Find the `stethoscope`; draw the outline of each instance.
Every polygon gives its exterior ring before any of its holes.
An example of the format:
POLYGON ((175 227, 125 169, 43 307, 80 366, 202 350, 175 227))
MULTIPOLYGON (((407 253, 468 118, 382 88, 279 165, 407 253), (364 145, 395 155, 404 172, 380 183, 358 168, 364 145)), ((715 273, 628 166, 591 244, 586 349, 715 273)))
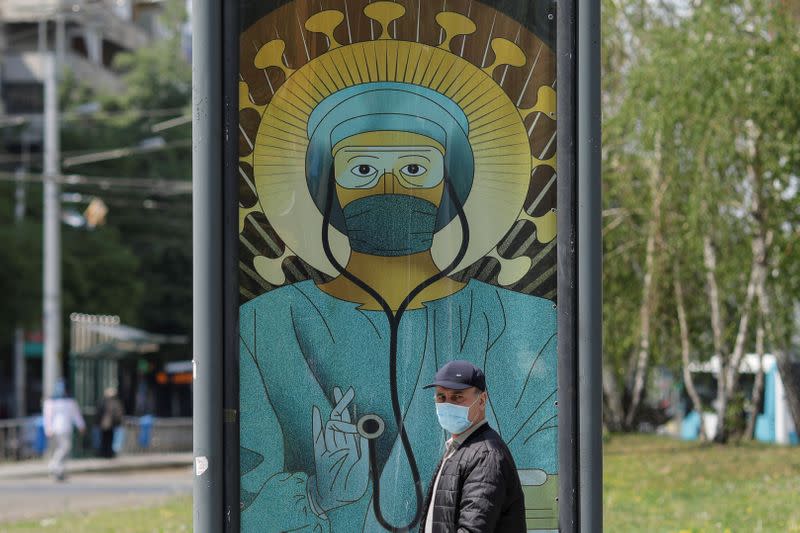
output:
POLYGON ((380 305, 388 320, 390 329, 389 358, 389 375, 392 409, 399 436, 410 467, 415 490, 415 512, 411 521, 405 526, 393 526, 382 515, 380 501, 380 474, 377 463, 377 452, 374 441, 383 434, 385 427, 384 419, 374 414, 367 414, 360 417, 357 423, 358 433, 367 439, 369 460, 373 489, 373 509, 377 520, 384 529, 393 532, 408 532, 418 524, 421 518, 423 501, 422 484, 418 467, 403 421, 397 387, 397 360, 398 330, 402 316, 410 303, 427 287, 452 273, 466 253, 469 240, 469 228, 463 208, 449 179, 445 176, 444 183, 449 196, 455 207, 462 231, 462 241, 454 259, 447 267, 416 286, 402 301, 395 313, 380 294, 361 279, 346 270, 336 259, 331 251, 329 239, 329 227, 335 189, 335 183, 329 183, 323 216, 322 239, 323 250, 328 260, 340 274, 370 295, 380 305))

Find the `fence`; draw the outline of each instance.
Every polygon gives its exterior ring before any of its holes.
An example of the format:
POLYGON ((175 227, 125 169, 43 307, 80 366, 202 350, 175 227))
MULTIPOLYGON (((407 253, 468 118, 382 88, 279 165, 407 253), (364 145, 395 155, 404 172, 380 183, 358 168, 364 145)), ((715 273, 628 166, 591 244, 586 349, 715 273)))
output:
MULTIPOLYGON (((145 416, 143 417, 125 417, 119 434, 121 438, 119 451, 120 455, 157 453, 192 452, 192 421, 191 417, 181 418, 159 418, 145 416)), ((0 462, 17 461, 39 457, 43 454, 47 446, 40 416, 14 419, 0 420, 0 462)), ((94 428, 90 428, 85 438, 91 441, 94 428)), ((87 444, 86 449, 93 447, 87 444)))
POLYGON ((0 420, 0 462, 7 461, 15 461, 27 459, 39 456, 43 451, 41 439, 38 439, 36 421, 36 417, 29 417, 27 418, 20 418, 0 420))
POLYGON ((182 418, 125 417, 123 424, 123 442, 120 454, 127 454, 187 452, 192 452, 192 421, 190 417, 182 418))

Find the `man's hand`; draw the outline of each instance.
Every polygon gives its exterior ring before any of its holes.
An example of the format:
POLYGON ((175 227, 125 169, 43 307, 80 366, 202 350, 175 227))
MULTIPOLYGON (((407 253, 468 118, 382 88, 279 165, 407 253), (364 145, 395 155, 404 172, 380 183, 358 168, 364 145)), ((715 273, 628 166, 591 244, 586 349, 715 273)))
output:
POLYGON ((365 493, 369 479, 369 465, 364 440, 358 433, 356 426, 352 424, 348 408, 354 397, 354 390, 351 386, 343 396, 339 387, 334 387, 335 405, 327 422, 323 425, 319 409, 315 405, 312 410, 312 421, 316 474, 308 481, 313 503, 323 511, 328 511, 360 499, 365 493))

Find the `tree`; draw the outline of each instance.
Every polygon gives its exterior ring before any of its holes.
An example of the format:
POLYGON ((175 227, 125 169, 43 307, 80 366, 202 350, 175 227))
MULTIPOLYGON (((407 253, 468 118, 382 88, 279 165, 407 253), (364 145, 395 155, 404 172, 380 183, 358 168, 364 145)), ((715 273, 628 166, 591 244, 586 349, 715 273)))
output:
MULTIPOLYGON (((80 85, 80 80, 72 79, 64 93, 64 107, 77 110, 88 101, 97 103, 100 110, 84 118, 80 128, 63 129, 62 142, 65 150, 82 153, 125 147, 138 147, 144 142, 154 142, 161 146, 159 150, 75 166, 68 169, 85 175, 189 181, 191 177, 191 127, 189 123, 154 134, 152 127, 159 122, 189 113, 191 98, 191 67, 181 51, 181 29, 186 17, 181 3, 167 3, 162 18, 166 36, 134 52, 121 54, 115 59, 115 68, 122 72, 125 90, 118 94, 97 93, 80 85)), ((101 196, 109 206, 108 225, 116 230, 138 261, 136 276, 146 287, 140 306, 128 319, 133 324, 156 332, 188 334, 191 329, 191 196, 186 194, 175 195, 167 190, 113 187, 105 191, 85 189, 101 196)))
MULTIPOLYGON (((109 208, 107 224, 91 231, 62 226, 63 319, 66 333, 69 312, 119 314, 126 323, 154 331, 187 334, 191 328, 191 196, 184 194, 178 195, 159 189, 123 187, 111 181, 109 187, 68 185, 63 187, 64 193, 80 193, 83 197, 78 204, 64 203, 65 210, 83 211, 89 198, 100 196, 109 208)), ((113 148, 140 146, 140 142, 158 136, 163 137, 163 150, 90 164, 66 166, 62 163, 63 172, 92 176, 191 180, 191 137, 189 124, 154 134, 153 124, 189 113, 191 94, 191 68, 181 51, 180 32, 185 16, 182 2, 167 2, 163 25, 168 36, 130 54, 119 55, 116 66, 123 76, 126 88, 118 94, 103 94, 66 72, 61 84, 61 143, 63 159, 113 148)), ((0 309, 0 340, 3 357, 10 353, 12 330, 18 321, 30 329, 40 328, 42 299, 41 185, 27 183, 27 211, 24 221, 15 225, 13 218, 14 184, 0 182, 0 260, 4 275, 0 283, 3 299, 0 309)), ((30 174, 41 173, 35 156, 30 174)), ((7 129, 3 133, 12 139, 21 132, 7 129)), ((2 170, 13 171, 15 166, 6 164, 2 170)))
MULTIPOLYGON (((604 165, 606 213, 613 214, 604 234, 607 320, 606 353, 624 390, 606 391, 607 400, 613 394, 627 401, 624 425, 634 428, 649 366, 655 360, 672 367, 682 367, 688 389, 692 389, 688 351, 695 350, 693 358, 717 354, 722 362, 714 404, 718 415, 717 440, 727 440, 728 402, 738 394, 740 363, 755 341, 754 314, 765 314, 766 339, 775 354, 787 354, 797 293, 781 289, 797 288, 797 260, 786 255, 797 235, 798 118, 795 111, 800 105, 796 80, 800 74, 800 43, 795 26, 780 3, 758 0, 744 4, 718 1, 701 3, 684 14, 670 11, 669 5, 613 3, 611 12, 625 20, 626 35, 610 37, 617 51, 606 56, 620 62, 624 75, 612 75, 606 89, 616 91, 616 100, 608 99, 609 116, 604 120, 604 165), (780 310, 770 306, 770 295, 782 295, 780 310), (627 43, 636 45, 634 51, 620 53, 627 43), (680 349, 670 340, 681 338, 680 349)), ((780 361, 788 368, 789 355, 780 355, 780 361)))
MULTIPOLYGON (((119 313, 125 319, 132 319, 138 312, 143 286, 136 276, 138 260, 122 241, 118 232, 112 228, 101 228, 91 231, 62 226, 62 304, 65 332, 70 312, 108 313, 112 310, 119 313)), ((29 329, 38 329, 41 324, 42 286, 42 227, 38 204, 24 220, 16 223, 12 221, 13 211, 9 201, 2 201, 0 205, 0 262, 3 266, 3 275, 0 279, 0 293, 4 295, 0 311, 0 346, 11 346, 13 329, 17 324, 29 329)), ((30 196, 41 192, 41 187, 28 191, 30 196)), ((2 195, 4 200, 14 195, 2 195)), ((7 184, 1 189, 12 189, 7 184)))

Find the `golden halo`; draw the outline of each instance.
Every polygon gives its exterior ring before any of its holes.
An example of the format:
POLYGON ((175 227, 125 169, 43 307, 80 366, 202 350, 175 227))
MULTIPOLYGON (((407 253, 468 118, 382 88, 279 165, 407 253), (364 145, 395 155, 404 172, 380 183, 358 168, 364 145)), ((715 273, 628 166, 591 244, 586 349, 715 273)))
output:
MULTIPOLYGON (((308 191, 305 173, 305 160, 308 143, 306 128, 308 118, 314 107, 330 94, 351 86, 369 82, 392 81, 423 86, 445 95, 461 107, 469 121, 469 140, 475 159, 474 182, 464 208, 468 221, 482 221, 470 226, 470 241, 466 255, 457 269, 465 268, 491 251, 517 219, 528 189, 532 164, 528 139, 519 110, 488 73, 446 50, 419 43, 384 39, 339 46, 312 60, 296 71, 287 72, 289 78, 276 92, 266 109, 257 134, 253 159, 255 182, 261 207, 275 230, 294 253, 315 268, 330 275, 337 273, 324 256, 321 239, 322 217, 308 191)), ((441 266, 448 264, 456 254, 461 241, 461 230, 458 221, 453 221, 435 235, 432 252, 435 261, 441 266)), ((349 254, 349 244, 346 236, 332 228, 330 238, 335 257, 345 265, 349 254)), ((256 57, 269 65, 271 56, 280 56, 283 49, 276 47, 256 57)))

